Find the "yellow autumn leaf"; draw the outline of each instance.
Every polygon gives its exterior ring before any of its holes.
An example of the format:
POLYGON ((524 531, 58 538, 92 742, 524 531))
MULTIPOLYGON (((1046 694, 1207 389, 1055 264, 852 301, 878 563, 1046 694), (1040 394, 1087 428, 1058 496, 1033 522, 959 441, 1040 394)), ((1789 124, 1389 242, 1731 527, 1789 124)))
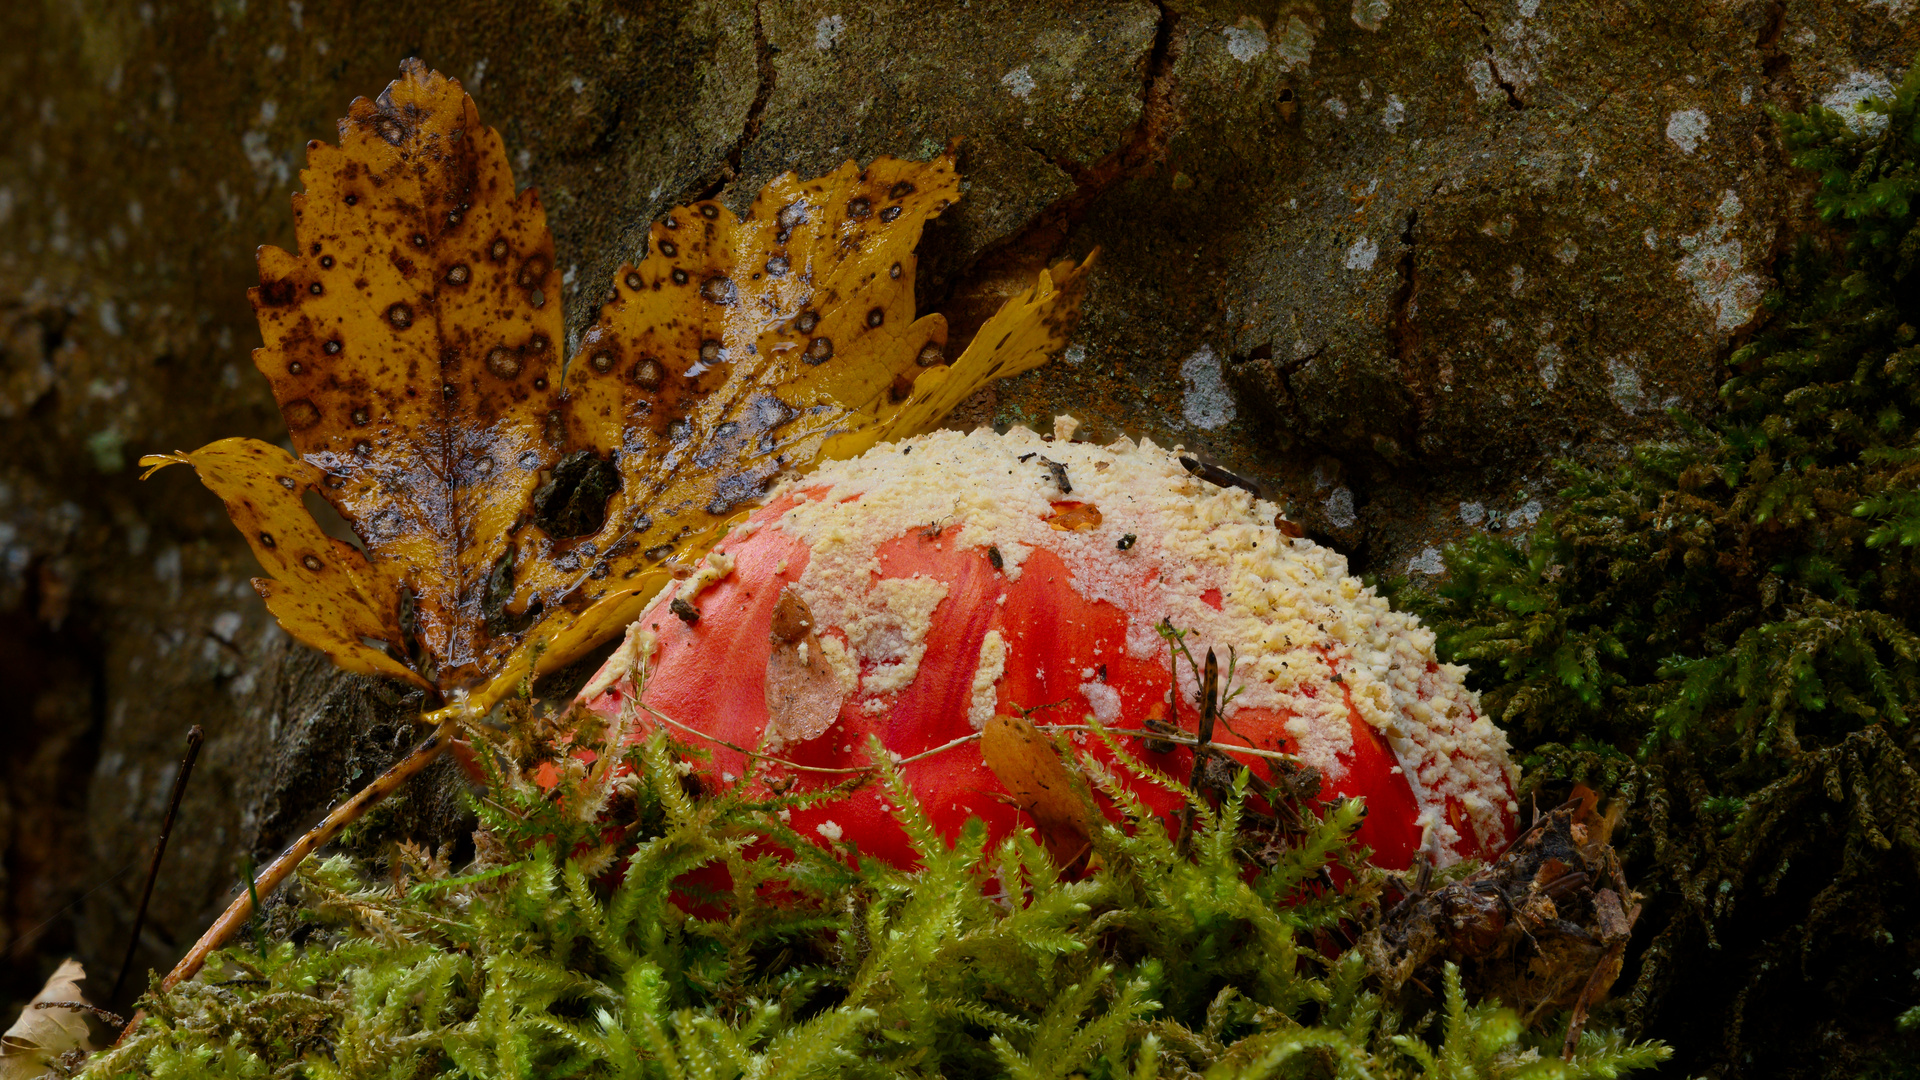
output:
POLYGON ((527 675, 555 669, 618 633, 677 566, 697 559, 776 478, 934 424, 973 389, 1057 355, 1075 318, 1088 264, 1061 264, 993 318, 964 354, 948 366, 944 318, 916 315, 914 251, 925 223, 960 196, 950 155, 923 164, 885 158, 804 182, 790 173, 767 186, 743 218, 712 201, 675 209, 653 227, 643 259, 624 268, 570 363, 558 355, 565 337, 553 244, 536 193, 517 193, 501 141, 456 82, 409 60, 385 94, 352 103, 338 146, 313 141, 294 203, 296 247, 260 249, 261 285, 251 292, 266 344, 254 354, 286 418, 297 457, 253 440, 224 440, 192 453, 143 458, 149 466, 188 462, 224 500, 270 576, 255 583, 284 627, 349 670, 386 674, 488 705, 527 675), (310 491, 327 498, 353 528, 365 550, 326 538, 300 501, 310 491))

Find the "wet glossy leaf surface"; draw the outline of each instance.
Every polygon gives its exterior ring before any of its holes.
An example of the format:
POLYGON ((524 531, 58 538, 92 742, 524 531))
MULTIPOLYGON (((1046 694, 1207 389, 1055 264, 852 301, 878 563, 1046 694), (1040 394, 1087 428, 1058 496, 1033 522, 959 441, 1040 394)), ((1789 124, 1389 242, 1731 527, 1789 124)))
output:
POLYGON ((457 83, 412 60, 383 95, 353 102, 336 146, 314 141, 295 202, 296 247, 260 249, 260 285, 250 292, 265 341, 254 362, 272 385, 298 457, 254 440, 231 439, 146 464, 190 463, 225 502, 270 576, 255 583, 284 627, 349 669, 494 698, 529 671, 549 671, 615 634, 674 568, 697 557, 780 476, 930 427, 981 384, 1034 367, 1064 349, 1090 265, 1059 264, 991 319, 966 352, 949 366, 945 319, 916 313, 914 250, 924 225, 960 195, 951 155, 920 163, 885 158, 804 182, 790 173, 767 186, 743 219, 713 201, 675 209, 653 227, 643 259, 620 270, 604 306, 568 363, 553 242, 536 192, 517 192, 501 141, 457 83), (354 529, 365 551, 325 536, 301 503, 309 491, 326 497, 354 529))

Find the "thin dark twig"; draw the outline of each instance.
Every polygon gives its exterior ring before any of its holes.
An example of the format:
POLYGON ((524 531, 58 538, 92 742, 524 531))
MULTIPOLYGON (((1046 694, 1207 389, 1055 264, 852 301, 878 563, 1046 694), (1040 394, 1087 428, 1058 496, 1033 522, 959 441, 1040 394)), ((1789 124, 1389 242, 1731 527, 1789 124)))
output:
POLYGON ((1218 667, 1215 651, 1209 647, 1204 660, 1204 672, 1201 690, 1201 714, 1196 735, 1196 749, 1189 787, 1195 791, 1199 790, 1207 758, 1207 746, 1212 741, 1213 731, 1219 710, 1218 691, 1218 667))
POLYGON ((60 1008, 91 1013, 96 1015, 109 1024, 117 1027, 125 1025, 126 1019, 108 1009, 92 1005, 83 1001, 46 1001, 34 1003, 32 1007, 37 1010, 60 1008))
POLYGON ((176 815, 203 740, 203 730, 197 723, 187 734, 187 748, 175 780, 150 863, 123 960, 108 1000, 117 1001, 133 964, 150 900, 176 815))

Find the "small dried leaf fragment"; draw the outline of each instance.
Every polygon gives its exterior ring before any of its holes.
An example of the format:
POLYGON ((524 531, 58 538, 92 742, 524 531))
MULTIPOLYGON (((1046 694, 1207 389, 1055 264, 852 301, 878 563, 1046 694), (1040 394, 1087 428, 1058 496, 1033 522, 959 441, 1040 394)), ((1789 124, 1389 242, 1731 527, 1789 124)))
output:
POLYGON ((1016 805, 1033 818, 1050 853, 1060 862, 1069 862, 1083 849, 1097 824, 1092 818, 1092 811, 1075 790, 1072 779, 1056 748, 1029 720, 1000 713, 987 722, 981 734, 981 755, 1016 805))
POLYGON ((791 742, 807 742, 826 732, 838 717, 847 695, 847 689, 828 661, 817 635, 808 630, 798 640, 774 642, 766 673, 765 694, 770 723, 782 739, 791 742))
POLYGON ((772 646, 765 681, 765 697, 771 726, 783 740, 804 742, 822 735, 836 720, 849 690, 829 663, 815 630, 816 621, 810 608, 792 585, 783 587, 773 613, 769 634, 772 646))
POLYGON ((85 1019, 78 1010, 58 1007, 39 1009, 35 1005, 45 1002, 86 1002, 78 984, 87 977, 79 961, 68 959, 63 962, 0 1039, 0 1080, 30 1080, 46 1075, 51 1061, 72 1051, 92 1049, 90 1035, 85 1019))
POLYGON ((285 627, 350 670, 384 674, 486 705, 529 675, 555 669, 619 632, 674 564, 696 560, 777 476, 930 426, 980 384, 1033 367, 1064 347, 1088 268, 1063 263, 995 316, 965 353, 948 367, 944 318, 916 315, 914 250, 925 222, 960 197, 950 155, 922 163, 885 158, 805 182, 790 174, 770 184, 743 218, 710 201, 676 209, 653 228, 644 258, 618 272, 608 301, 567 365, 554 246, 536 193, 517 193, 501 141, 457 83, 411 60, 380 98, 353 102, 338 147, 315 141, 294 202, 296 246, 260 249, 261 285, 251 293, 266 344, 254 356, 282 409, 298 458, 240 439, 143 463, 190 463, 223 498, 270 575, 255 583, 285 627), (299 502, 310 491, 327 498, 353 528, 366 552, 326 538, 299 502))
POLYGON ((1052 529, 1063 531, 1086 531, 1098 527, 1104 519, 1096 504, 1079 502, 1057 502, 1052 504, 1052 512, 1047 520, 1052 529))

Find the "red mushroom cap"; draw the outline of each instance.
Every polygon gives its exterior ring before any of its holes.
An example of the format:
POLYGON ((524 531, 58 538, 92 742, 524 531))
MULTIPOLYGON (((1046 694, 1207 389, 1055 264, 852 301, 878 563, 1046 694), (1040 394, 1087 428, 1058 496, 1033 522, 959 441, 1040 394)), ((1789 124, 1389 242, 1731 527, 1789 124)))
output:
MULTIPOLYGON (((606 714, 622 712, 637 651, 646 662, 644 704, 691 730, 792 763, 826 770, 868 767, 870 735, 900 760, 977 732, 997 714, 1029 715, 1034 722, 1140 729, 1149 716, 1166 717, 1190 735, 1198 719, 1196 675, 1183 660, 1176 689, 1161 623, 1184 630, 1192 654, 1233 649, 1238 667, 1214 742, 1284 752, 1321 772, 1321 799, 1364 795, 1370 812, 1357 837, 1381 867, 1404 868, 1423 847, 1442 865, 1463 857, 1491 858, 1511 839, 1516 808, 1506 742, 1462 683, 1464 669, 1436 662, 1432 634, 1347 574, 1344 556, 1281 531, 1273 504, 1193 477, 1170 451, 1124 440, 1106 447, 982 429, 969 434, 938 432, 874 449, 789 483, 716 547, 697 573, 656 600, 586 695, 606 714)), ((970 815, 983 818, 996 838, 1026 822, 974 741, 904 765, 903 774, 935 824, 952 835, 970 815)), ((790 815, 797 830, 905 865, 913 857, 880 785, 869 784, 843 801, 790 815)), ((804 790, 845 778, 762 762, 756 783, 804 790)), ((1193 753, 1182 746, 1160 754, 1135 741, 1137 756, 1175 778, 1188 777, 1193 753)), ((746 756, 715 742, 709 771, 723 784, 746 773, 746 756)), ((1143 781, 1133 787, 1161 813, 1177 809, 1178 797, 1143 781)), ((1259 778, 1278 781, 1275 760, 1241 755, 1259 778)), ((1110 760, 1099 740, 1079 733, 1074 741, 1110 760)), ((642 738, 655 722, 641 712, 629 737, 642 738)))

